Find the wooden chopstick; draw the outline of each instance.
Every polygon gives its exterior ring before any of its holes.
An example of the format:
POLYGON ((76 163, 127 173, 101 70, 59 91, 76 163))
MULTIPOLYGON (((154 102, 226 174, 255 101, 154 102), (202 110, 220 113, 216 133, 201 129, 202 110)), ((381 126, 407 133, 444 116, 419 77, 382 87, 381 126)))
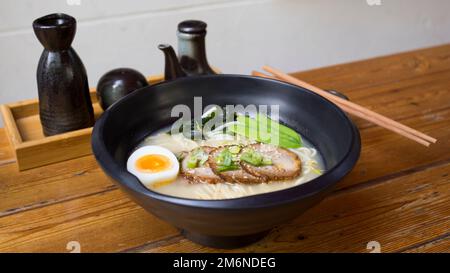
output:
POLYGON ((300 80, 274 68, 268 66, 264 66, 263 69, 268 72, 274 74, 276 77, 303 87, 320 94, 320 95, 329 97, 333 97, 333 99, 343 104, 381 120, 400 128, 410 133, 426 140, 430 142, 435 143, 437 140, 434 138, 404 125, 368 109, 354 103, 332 95, 317 87, 300 80))
MULTIPOLYGON (((408 133, 404 134, 403 131, 399 129, 394 126, 387 124, 383 124, 383 127, 402 135, 423 145, 429 147, 430 143, 418 137, 408 133)), ((351 108, 338 102, 334 101, 333 102, 339 107, 346 112, 360 117, 373 123, 377 123, 377 120, 370 116, 365 115, 364 113, 356 112, 351 108)), ((252 75, 267 78, 274 79, 278 79, 277 77, 271 76, 261 72, 257 71, 252 71, 252 75)))
POLYGON ((277 77, 268 75, 264 73, 254 70, 251 73, 251 75, 261 77, 272 79, 275 79, 280 80, 277 77))
MULTIPOLYGON (((437 140, 431 137, 379 114, 356 104, 333 95, 319 88, 293 77, 281 71, 264 65, 263 69, 268 72, 273 74, 277 78, 296 85, 303 87, 321 95, 332 101, 345 111, 349 113, 362 118, 380 126, 390 130, 426 146, 430 146, 430 142, 435 143, 437 140)), ((253 71, 252 75, 264 77, 273 79, 274 77, 265 74, 257 71, 253 71)))

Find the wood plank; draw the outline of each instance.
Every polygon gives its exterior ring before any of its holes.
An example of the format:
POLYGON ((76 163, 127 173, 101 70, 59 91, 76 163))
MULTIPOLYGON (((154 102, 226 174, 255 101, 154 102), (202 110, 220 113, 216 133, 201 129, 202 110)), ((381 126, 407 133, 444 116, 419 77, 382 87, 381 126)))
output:
MULTIPOLYGON (((350 96, 352 101, 393 119, 400 121, 410 117, 429 114, 440 110, 450 108, 450 70, 419 77, 406 81, 400 81, 374 87, 367 88, 362 92, 353 92, 350 96)), ((358 118, 353 118, 357 124, 359 129, 376 126, 374 124, 358 118)))
POLYGON ((115 187, 98 166, 93 156, 62 162, 45 167, 37 168, 21 172, 16 172, 16 166, 10 164, 0 167, 0 201, 0 216, 8 215, 14 213, 68 200, 108 190, 115 187))
POLYGON ((7 104, 7 105, 11 110, 14 116, 14 119, 19 119, 33 115, 37 115, 39 114, 39 110, 38 106, 39 104, 38 99, 30 99, 26 100, 18 101, 16 102, 7 104))
POLYGON ((65 247, 69 241, 77 241, 81 244, 81 252, 110 252, 124 250, 134 246, 161 239, 178 233, 176 229, 149 214, 129 200, 117 188, 109 191, 37 209, 30 210, 17 214, 5 217, 0 217, 0 252, 68 252, 65 247))
POLYGON ((25 170, 50 164, 84 156, 87 155, 92 154, 91 145, 91 137, 92 127, 52 136, 42 139, 25 142, 16 147, 16 159, 19 171, 25 170))
MULTIPOLYGON (((19 170, 25 170, 45 165, 91 154, 91 148, 90 139, 92 128, 87 128, 47 137, 44 137, 38 115, 22 116, 26 113, 31 114, 30 106, 38 108, 38 102, 37 101, 31 101, 12 104, 7 106, 3 105, 3 116, 8 118, 8 110, 15 111, 18 113, 11 116, 12 120, 11 122, 17 130, 21 143, 11 143, 11 147, 15 155, 17 165, 19 170)), ((98 103, 94 103, 94 113, 97 118, 103 112, 98 103)), ((12 129, 7 127, 6 134, 10 137, 12 129)))
MULTIPOLYGON (((368 241, 378 241, 381 245, 381 252, 395 252, 407 246, 421 243, 439 235, 444 234, 450 230, 450 201, 450 165, 449 163, 430 168, 422 172, 357 189, 332 195, 297 219, 274 230, 265 238, 259 242, 250 246, 229 252, 370 252, 366 248, 368 241)), ((191 242, 181 237, 177 237, 167 241, 162 240, 159 244, 151 243, 136 250, 140 252, 221 252, 226 251, 204 247, 191 242)))
MULTIPOLYGON (((10 146, 11 147, 15 147, 21 144, 22 143, 22 139, 19 131, 14 121, 14 117, 11 111, 11 109, 4 105, 0 105, 0 110, 3 120, 5 127, 5 134, 9 142, 10 146)), ((16 150, 12 148, 14 156, 15 158, 16 156, 16 150)))
POLYGON ((413 248, 409 247, 403 252, 410 253, 422 253, 426 252, 433 253, 449 253, 450 251, 450 234, 447 233, 447 234, 443 236, 439 236, 439 238, 423 244, 420 244, 419 246, 411 247, 413 248))
POLYGON ((450 69, 450 44, 385 56, 343 64, 339 64, 332 66, 294 73, 294 76, 325 89, 336 89, 350 95, 357 90, 382 85, 393 82, 410 79, 450 69))
MULTIPOLYGON (((19 101, 12 103, 8 103, 8 107, 10 108, 14 115, 15 119, 20 119, 31 116, 38 115, 39 115, 39 100, 36 98, 32 99, 30 99, 19 101)), ((90 97, 93 104, 97 104, 98 102, 97 97, 95 91, 95 89, 91 90, 90 91, 90 97)))
POLYGON ((353 171, 338 184, 338 189, 380 178, 395 175, 401 175, 405 172, 411 171, 433 163, 450 159, 450 121, 450 108, 439 112, 411 118, 402 121, 407 125, 434 136, 438 138, 438 142, 427 148, 417 144, 398 135, 387 131, 379 127, 372 127, 361 131, 362 145, 362 150, 360 158, 353 171))
MULTIPOLYGON (((49 138, 44 136, 40 122, 40 118, 38 114, 26 116, 20 118, 16 118, 16 123, 19 130, 22 138, 24 142, 34 141, 39 140, 47 139, 49 138)), ((98 119, 103 111, 98 103, 93 104, 95 119, 98 119)), ((50 141, 57 141, 58 138, 52 136, 50 141)), ((34 142, 36 146, 40 142, 35 142, 34 142)))
POLYGON ((8 139, 4 128, 0 128, 0 167, 6 164, 10 164, 15 162, 14 155, 12 149, 10 148, 10 144, 8 139))

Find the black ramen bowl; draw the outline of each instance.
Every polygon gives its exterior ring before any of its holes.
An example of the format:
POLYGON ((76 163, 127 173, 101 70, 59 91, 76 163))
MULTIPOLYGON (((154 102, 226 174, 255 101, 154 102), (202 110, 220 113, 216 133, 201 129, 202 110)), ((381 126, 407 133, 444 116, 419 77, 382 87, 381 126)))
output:
POLYGON ((188 239, 206 246, 225 248, 234 248, 254 242, 262 237, 275 226, 296 218, 307 209, 321 201, 325 196, 356 164, 360 153, 360 137, 357 129, 344 112, 326 99, 305 89, 278 81, 256 77, 235 75, 210 75, 212 76, 189 77, 145 87, 132 93, 109 108, 95 124, 92 137, 92 148, 98 162, 106 174, 133 200, 149 212, 179 228, 188 239), (126 160, 137 144, 150 134, 170 125, 176 119, 170 116, 172 107, 182 103, 193 109, 194 97, 202 97, 204 107, 210 104, 224 105, 279 105, 279 120, 303 135, 319 150, 325 162, 326 173, 306 183, 288 189, 234 199, 216 200, 198 200, 170 196, 158 193, 148 189, 126 170, 126 160))

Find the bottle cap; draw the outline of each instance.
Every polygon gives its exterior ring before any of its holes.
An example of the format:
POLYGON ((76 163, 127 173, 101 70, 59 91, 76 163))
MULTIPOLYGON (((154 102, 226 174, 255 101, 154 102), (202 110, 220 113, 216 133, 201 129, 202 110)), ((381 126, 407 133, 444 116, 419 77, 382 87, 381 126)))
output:
POLYGON ((199 34, 206 33, 206 29, 207 25, 205 22, 197 20, 187 20, 178 24, 178 31, 182 33, 193 34, 199 34))

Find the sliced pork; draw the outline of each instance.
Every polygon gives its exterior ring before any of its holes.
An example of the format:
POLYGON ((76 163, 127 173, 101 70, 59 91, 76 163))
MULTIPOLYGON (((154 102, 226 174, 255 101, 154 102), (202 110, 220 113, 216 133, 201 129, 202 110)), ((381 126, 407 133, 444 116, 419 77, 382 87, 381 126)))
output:
POLYGON ((244 147, 240 153, 251 152, 256 152, 263 156, 265 160, 270 161, 271 164, 256 166, 242 160, 241 159, 240 164, 245 171, 255 176, 263 177, 269 181, 293 179, 299 176, 301 172, 301 161, 297 154, 286 149, 267 144, 256 143, 258 144, 252 144, 244 147))
POLYGON ((201 149, 204 154, 208 157, 210 153, 214 149, 213 147, 203 146, 204 147, 197 148, 188 153, 183 159, 181 163, 181 174, 192 183, 208 183, 213 184, 225 182, 222 178, 214 173, 210 167, 207 158, 203 164, 202 163, 200 158, 198 164, 195 168, 191 168, 188 166, 188 162, 192 155, 193 157, 195 153, 199 153, 198 149, 201 149))
MULTIPOLYGON (((241 168, 238 161, 234 163, 235 169, 229 170, 223 170, 221 165, 218 164, 217 160, 221 153, 226 149, 230 149, 230 146, 223 146, 217 148, 210 152, 209 159, 208 158, 209 165, 214 173, 221 177, 224 181, 231 183, 240 183, 249 184, 262 183, 267 181, 266 177, 252 175, 241 168)), ((238 157, 238 153, 236 156, 238 157)))

